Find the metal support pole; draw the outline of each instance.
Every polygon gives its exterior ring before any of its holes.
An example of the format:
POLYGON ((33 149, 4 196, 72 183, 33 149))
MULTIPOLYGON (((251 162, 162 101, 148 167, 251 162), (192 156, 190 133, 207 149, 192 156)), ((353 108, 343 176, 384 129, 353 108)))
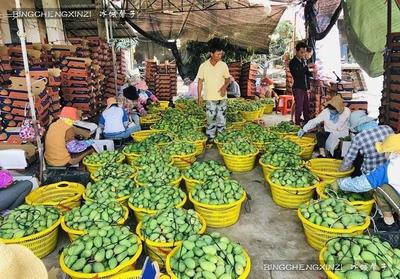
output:
MULTIPOLYGON (((111 17, 108 17, 109 23, 108 22, 109 28, 109 42, 111 45, 112 52, 112 56, 114 75, 115 92, 115 96, 118 96, 117 79, 117 67, 116 63, 117 63, 116 59, 115 44, 113 36, 113 30, 112 21, 111 17)), ((110 5, 109 0, 106 0, 107 5, 107 9, 110 10, 110 5)))
MULTIPOLYGON (((36 140, 39 156, 40 163, 39 168, 40 166, 39 173, 39 180, 42 181, 43 179, 43 172, 45 168, 43 152, 43 147, 38 127, 38 123, 35 110, 35 105, 32 93, 31 86, 31 82, 29 66, 28 58, 25 39, 26 35, 24 31, 23 20, 19 16, 17 19, 18 31, 18 35, 20 39, 23 59, 25 75, 27 87, 28 96, 29 104, 33 125, 35 132, 36 136, 36 140)), ((15 0, 16 6, 16 10, 21 9, 21 5, 20 0, 15 0)))
POLYGON ((390 103, 390 92, 391 74, 389 70, 388 69, 388 61, 387 61, 389 53, 389 49, 388 48, 390 44, 390 40, 392 21, 392 0, 388 0, 387 3, 387 37, 385 53, 384 65, 386 78, 385 84, 386 83, 385 93, 386 93, 384 106, 385 112, 384 118, 385 122, 384 124, 389 124, 390 122, 389 101, 390 103))

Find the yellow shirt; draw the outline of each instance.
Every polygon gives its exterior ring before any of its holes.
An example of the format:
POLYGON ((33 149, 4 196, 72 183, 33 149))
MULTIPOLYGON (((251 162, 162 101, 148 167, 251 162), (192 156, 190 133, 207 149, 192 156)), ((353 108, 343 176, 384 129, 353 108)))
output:
POLYGON ((210 62, 210 60, 205 61, 207 62, 202 63, 199 69, 198 73, 197 78, 203 80, 204 95, 203 99, 206 100, 213 101, 222 100, 227 98, 227 96, 221 97, 219 90, 225 83, 225 79, 231 78, 227 64, 221 61, 213 66, 210 62))
POLYGON ((45 145, 45 151, 44 155, 47 162, 50 166, 64 166, 68 164, 71 159, 71 157, 66 147, 66 142, 70 137, 74 135, 73 128, 65 123, 60 119, 50 125, 46 134, 45 145))

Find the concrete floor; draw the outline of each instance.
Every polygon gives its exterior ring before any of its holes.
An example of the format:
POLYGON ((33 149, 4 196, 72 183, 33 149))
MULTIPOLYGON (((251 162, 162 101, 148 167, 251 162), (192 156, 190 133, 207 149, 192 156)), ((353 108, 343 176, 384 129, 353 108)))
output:
MULTIPOLYGON (((275 205, 272 200, 270 190, 264 182, 261 168, 258 165, 253 171, 245 173, 235 173, 231 176, 241 183, 251 198, 250 205, 251 211, 247 212, 243 207, 239 222, 231 227, 222 229, 208 229, 208 231, 218 231, 224 234, 232 240, 239 242, 249 253, 252 261, 252 267, 249 279, 310 279, 325 278, 324 274, 319 271, 269 271, 264 269, 264 263, 285 264, 301 265, 306 263, 311 264, 317 263, 318 257, 318 252, 310 247, 306 242, 301 224, 296 215, 296 211, 282 208, 275 205)), ((60 240, 57 249, 50 255, 43 260, 49 269, 53 267, 58 268, 58 253, 69 242, 64 234, 60 229, 60 240)), ((215 148, 211 148, 197 160, 217 160, 222 162, 222 159, 215 148)), ((270 125, 288 119, 279 115, 269 115, 263 119, 270 125)), ((67 277, 59 272, 57 278, 65 278, 67 277)))

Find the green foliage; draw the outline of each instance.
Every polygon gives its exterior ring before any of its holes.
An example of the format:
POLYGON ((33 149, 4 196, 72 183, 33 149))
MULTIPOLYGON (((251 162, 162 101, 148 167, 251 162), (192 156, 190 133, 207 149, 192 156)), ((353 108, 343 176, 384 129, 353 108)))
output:
POLYGON ((277 57, 282 56, 285 52, 290 51, 291 44, 293 37, 294 27, 290 21, 281 21, 277 26, 274 32, 271 37, 271 41, 269 50, 270 56, 271 57, 277 57))

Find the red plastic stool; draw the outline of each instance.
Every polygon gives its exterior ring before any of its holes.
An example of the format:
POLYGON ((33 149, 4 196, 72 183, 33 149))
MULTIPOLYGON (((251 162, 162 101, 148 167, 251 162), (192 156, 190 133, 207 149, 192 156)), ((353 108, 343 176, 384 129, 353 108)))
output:
POLYGON ((291 108, 294 98, 292 95, 280 95, 279 98, 278 103, 277 112, 281 112, 283 116, 284 115, 288 114, 291 112, 291 108))

